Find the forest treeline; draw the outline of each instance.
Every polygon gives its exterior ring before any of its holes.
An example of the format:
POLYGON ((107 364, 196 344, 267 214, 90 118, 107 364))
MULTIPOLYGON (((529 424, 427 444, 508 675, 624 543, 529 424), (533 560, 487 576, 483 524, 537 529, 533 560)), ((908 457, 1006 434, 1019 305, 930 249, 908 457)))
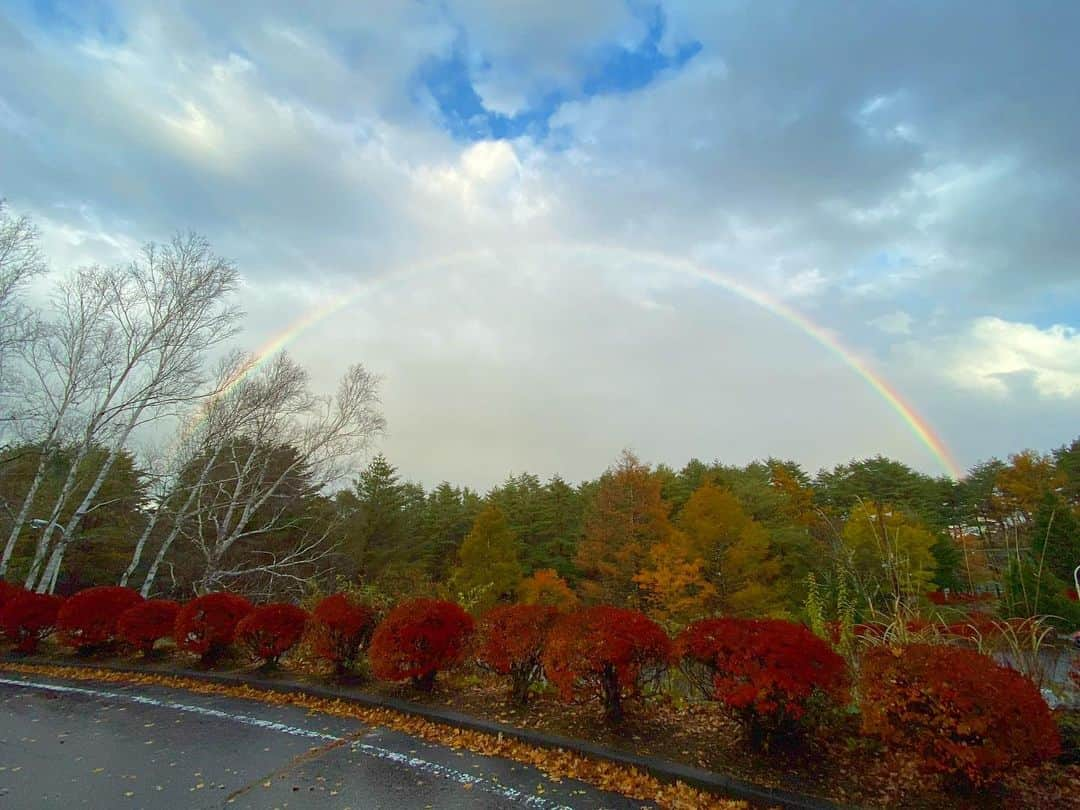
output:
POLYGON ((359 364, 348 367, 331 397, 312 392, 306 371, 284 353, 263 361, 229 347, 243 316, 235 305, 238 271, 194 234, 149 246, 126 266, 81 268, 54 280, 48 276, 33 224, 0 208, 0 541, 0 576, 40 592, 70 592, 95 584, 127 584, 149 595, 180 596, 226 589, 261 599, 293 597, 347 583, 395 601, 413 595, 441 595, 477 611, 501 601, 606 604, 642 609, 672 629, 708 615, 805 617, 807 611, 858 616, 897 604, 981 594, 1000 601, 1005 615, 1056 615, 1064 625, 1080 623, 1069 585, 1080 558, 1080 438, 1047 454, 1029 451, 976 465, 962 481, 931 477, 884 456, 854 461, 812 475, 792 460, 767 459, 742 466, 692 460, 680 469, 649 465, 627 451, 596 479, 578 483, 521 473, 484 493, 445 481, 431 490, 403 478, 383 455, 368 456, 383 429, 377 379, 359 364), (31 281, 49 281, 48 303, 31 307, 23 293, 31 281))

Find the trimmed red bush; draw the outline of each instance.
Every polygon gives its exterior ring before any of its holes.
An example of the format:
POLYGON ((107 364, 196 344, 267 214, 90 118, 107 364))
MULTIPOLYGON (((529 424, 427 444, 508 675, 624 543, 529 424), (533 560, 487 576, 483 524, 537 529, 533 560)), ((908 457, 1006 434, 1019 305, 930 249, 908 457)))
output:
POLYGON ((17 595, 25 592, 25 588, 3 580, 0 580, 0 609, 2 609, 5 603, 12 598, 17 595))
POLYGON ((61 597, 45 594, 39 594, 24 590, 9 598, 0 610, 0 627, 8 639, 16 645, 16 651, 29 654, 35 651, 40 641, 49 636, 55 628, 58 613, 64 601, 61 597))
POLYGON ((553 625, 542 658, 547 677, 557 686, 564 700, 583 699, 599 699, 603 702, 605 718, 612 723, 622 721, 624 700, 639 696, 648 679, 658 679, 669 664, 672 643, 662 628, 641 612, 608 606, 595 606, 563 615, 553 625))
POLYGON ((188 602, 178 613, 174 630, 174 637, 178 648, 200 655, 204 664, 209 664, 222 655, 234 639, 236 627, 240 620, 252 610, 252 604, 244 597, 225 592, 204 595, 188 602))
POLYGON ((256 658, 260 659, 268 666, 275 666, 280 656, 295 646, 302 637, 309 617, 307 612, 295 605, 286 603, 275 603, 257 607, 240 620, 236 628, 236 639, 242 645, 256 658))
POLYGON ((310 625, 313 649, 317 656, 334 664, 338 676, 344 675, 355 663, 360 651, 368 645, 375 627, 375 613, 369 606, 351 601, 346 594, 338 593, 322 599, 315 607, 310 625))
POLYGON ((117 638, 138 649, 147 657, 151 656, 156 640, 173 636, 176 619, 180 609, 179 603, 171 600, 146 600, 127 609, 120 617, 117 623, 117 638))
POLYGON ((760 747, 780 735, 795 733, 813 698, 820 695, 835 703, 847 702, 848 682, 844 661, 829 645, 802 625, 775 619, 716 618, 698 621, 686 628, 678 637, 676 648, 687 674, 706 696, 727 706, 746 728, 752 745, 760 747))
POLYGON ((482 666, 501 675, 507 675, 511 677, 513 699, 520 704, 527 702, 529 689, 539 678, 542 673, 541 656, 550 630, 559 613, 555 607, 541 605, 518 604, 498 606, 488 611, 482 618, 478 627, 477 662, 482 666))
POLYGON ((61 640, 65 645, 84 651, 113 642, 117 636, 117 623, 122 613, 131 607, 142 602, 143 598, 139 593, 129 588, 117 586, 99 586, 80 591, 68 598, 57 616, 57 627, 61 640))
POLYGON ((386 681, 400 681, 411 679, 415 687, 427 691, 431 691, 437 673, 459 661, 474 627, 473 618, 456 603, 430 599, 417 599, 400 604, 394 608, 378 626, 372 638, 369 655, 375 677, 386 681))
POLYGON ((918 644, 900 648, 878 647, 868 651, 860 663, 863 731, 897 748, 915 752, 927 772, 943 774, 975 787, 995 782, 1016 766, 1033 765, 1059 754, 1060 736, 1050 711, 1035 685, 1020 673, 997 664, 990 658, 971 650, 947 646, 918 644))

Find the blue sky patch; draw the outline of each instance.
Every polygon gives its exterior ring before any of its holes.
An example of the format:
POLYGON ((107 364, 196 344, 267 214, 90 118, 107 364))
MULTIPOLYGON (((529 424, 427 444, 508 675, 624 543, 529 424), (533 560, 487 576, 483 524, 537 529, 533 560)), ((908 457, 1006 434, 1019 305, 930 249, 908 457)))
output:
MULTIPOLYGON (((436 103, 441 124, 456 138, 464 140, 510 139, 525 135, 541 140, 547 139, 550 133, 550 119, 563 103, 576 99, 634 91, 649 85, 663 72, 680 69, 701 51, 702 45, 696 41, 680 45, 674 53, 665 53, 660 47, 666 25, 663 13, 658 6, 638 11, 647 22, 647 32, 642 41, 632 48, 601 42, 583 61, 584 67, 579 85, 545 92, 532 99, 526 108, 512 115, 488 109, 475 88, 470 68, 467 32, 463 30, 450 56, 431 58, 419 70, 416 77, 416 91, 425 91, 436 103)), ((480 69, 500 69, 487 63, 481 63, 480 69)))
POLYGON ((29 11, 28 15, 37 27, 52 34, 75 36, 84 36, 89 35, 108 43, 115 44, 124 41, 125 33, 115 12, 109 3, 99 0, 32 0, 23 7, 29 11))

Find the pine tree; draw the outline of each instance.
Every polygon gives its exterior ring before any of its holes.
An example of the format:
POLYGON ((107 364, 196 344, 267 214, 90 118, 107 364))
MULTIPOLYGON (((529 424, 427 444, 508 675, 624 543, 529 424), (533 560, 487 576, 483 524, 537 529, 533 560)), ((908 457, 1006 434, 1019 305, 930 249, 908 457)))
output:
POLYGON ((460 594, 479 594, 478 602, 474 603, 479 613, 496 602, 512 598, 523 575, 519 561, 519 544, 500 509, 488 504, 477 516, 471 529, 458 550, 458 565, 454 568, 451 578, 451 586, 460 594))
POLYGON ((354 483, 353 498, 345 502, 354 510, 349 523, 347 548, 357 562, 362 575, 368 578, 379 576, 396 558, 401 558, 408 539, 405 515, 405 488, 399 481, 396 470, 381 453, 376 455, 354 483))
POLYGON ((417 561, 435 581, 444 581, 455 558, 458 549, 482 506, 482 501, 476 493, 467 488, 457 488, 444 481, 427 495, 420 527, 421 541, 418 547, 417 561))
POLYGON ((1048 491, 1043 497, 1036 512, 1032 532, 1032 554, 1036 567, 1040 564, 1062 581, 1073 583, 1075 569, 1080 563, 1080 523, 1068 505, 1054 493, 1048 491))

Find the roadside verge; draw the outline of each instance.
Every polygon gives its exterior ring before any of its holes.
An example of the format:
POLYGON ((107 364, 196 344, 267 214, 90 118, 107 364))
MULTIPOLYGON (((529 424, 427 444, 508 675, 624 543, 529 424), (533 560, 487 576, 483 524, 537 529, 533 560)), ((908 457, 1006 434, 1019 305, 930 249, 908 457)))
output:
POLYGON ((302 682, 284 678, 262 678, 256 674, 213 672, 184 669, 164 669, 106 662, 83 662, 59 661, 35 656, 19 657, 10 654, 0 656, 0 664, 40 666, 63 670, 99 670, 120 674, 179 678, 223 686, 243 687, 270 693, 301 695, 323 700, 337 701, 369 709, 389 711, 449 727, 514 740, 536 748, 570 752, 584 757, 638 770, 664 783, 682 783, 721 797, 746 801, 758 806, 793 808, 799 810, 823 810, 840 807, 826 800, 760 785, 692 766, 614 749, 587 741, 514 726, 439 707, 424 705, 398 698, 302 682))

